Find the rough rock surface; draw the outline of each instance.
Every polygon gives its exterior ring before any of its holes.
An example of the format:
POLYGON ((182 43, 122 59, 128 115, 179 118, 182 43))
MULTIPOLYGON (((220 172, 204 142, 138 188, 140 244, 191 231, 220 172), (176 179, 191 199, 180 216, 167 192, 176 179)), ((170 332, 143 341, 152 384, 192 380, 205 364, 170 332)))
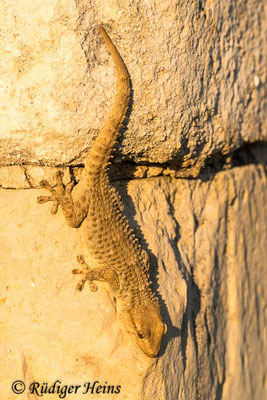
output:
MULTIPOLYGON (((57 379, 69 385, 98 381, 112 385, 121 385, 121 393, 104 397, 111 399, 222 399, 263 399, 264 381, 264 291, 263 273, 266 256, 266 240, 263 223, 267 216, 266 203, 266 178, 262 167, 251 165, 225 171, 197 180, 162 178, 133 180, 127 184, 121 182, 117 184, 124 201, 128 217, 150 255, 154 285, 160 297, 165 321, 169 327, 158 361, 146 357, 119 328, 114 305, 107 286, 100 283, 98 292, 92 294, 88 287, 82 293, 75 291, 76 279, 70 272, 76 265, 76 254, 87 252, 81 241, 82 232, 68 227, 61 212, 55 216, 49 214, 49 205, 40 206, 36 202, 37 190, 0 190, 1 205, 0 238, 1 266, 0 272, 1 370, 0 398, 16 400, 10 389, 11 383, 18 378, 28 383, 33 381, 53 383, 57 379)), ((71 399, 84 398, 73 395, 71 399)))
POLYGON ((174 162, 190 170, 192 174, 206 163, 207 159, 216 155, 225 154, 245 143, 263 140, 266 133, 266 67, 266 47, 264 40, 267 25, 264 19, 264 2, 260 0, 218 1, 175 1, 170 0, 146 2, 123 0, 47 0, 44 4, 43 0, 1 0, 1 46, 0 50, 1 66, 1 100, 0 163, 5 165, 27 163, 42 165, 77 164, 82 163, 94 136, 102 125, 112 100, 116 84, 112 62, 95 26, 104 23, 118 47, 130 72, 134 91, 132 109, 127 130, 121 140, 119 158, 147 162, 174 162))

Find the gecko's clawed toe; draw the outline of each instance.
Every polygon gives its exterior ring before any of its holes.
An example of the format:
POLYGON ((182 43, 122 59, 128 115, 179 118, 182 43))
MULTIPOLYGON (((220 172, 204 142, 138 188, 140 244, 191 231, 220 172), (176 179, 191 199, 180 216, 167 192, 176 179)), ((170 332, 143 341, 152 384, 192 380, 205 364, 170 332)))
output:
POLYGON ((68 183, 67 183, 65 187, 66 193, 69 193, 67 194, 71 193, 72 190, 75 184, 74 180, 72 180, 68 183))
POLYGON ((56 173, 57 180, 58 178, 59 180, 60 178, 61 182, 64 175, 64 172, 62 170, 58 170, 56 173))
POLYGON ((85 260, 83 256, 81 255, 77 255, 77 259, 78 263, 83 264, 85 264, 85 260))
POLYGON ((89 281, 89 285, 90 289, 92 292, 96 292, 98 290, 98 286, 94 283, 95 282, 89 281))
POLYGON ((60 170, 56 172, 56 178, 57 186, 62 189, 64 190, 64 186, 63 179, 64 174, 62 170, 60 170))
POLYGON ((72 273, 76 275, 77 274, 82 274, 83 272, 83 271, 78 269, 74 269, 73 268, 72 273))
POLYGON ((37 197, 37 201, 39 204, 43 204, 49 201, 53 201, 54 199, 54 197, 52 196, 39 196, 37 197))
POLYGON ((55 199, 51 209, 51 214, 56 214, 58 210, 59 204, 60 204, 59 201, 56 200, 55 199))
POLYGON ((51 210, 51 214, 56 214, 58 210, 59 204, 59 203, 55 198, 54 196, 38 196, 37 199, 37 203, 42 204, 47 203, 45 202, 53 201, 53 204, 51 210))
POLYGON ((78 289, 76 290, 82 291, 84 287, 86 280, 87 279, 81 279, 78 283, 76 287, 78 289))
POLYGON ((42 179, 39 183, 39 185, 42 189, 43 188, 50 190, 51 189, 51 185, 47 182, 49 181, 43 180, 42 179))

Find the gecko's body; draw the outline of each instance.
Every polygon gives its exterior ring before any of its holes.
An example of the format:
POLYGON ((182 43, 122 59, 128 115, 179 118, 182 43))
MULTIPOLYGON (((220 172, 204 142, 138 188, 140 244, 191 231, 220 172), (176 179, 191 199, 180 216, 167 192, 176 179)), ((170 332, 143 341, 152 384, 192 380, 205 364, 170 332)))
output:
POLYGON ((103 28, 100 26, 100 32, 106 43, 115 63, 117 74, 118 88, 113 107, 110 112, 104 125, 89 152, 82 178, 78 184, 73 188, 73 182, 65 187, 62 182, 62 173, 57 174, 58 185, 56 189, 52 188, 46 181, 41 181, 41 186, 49 189, 53 196, 46 197, 42 196, 38 198, 38 202, 54 201, 52 212, 56 213, 59 203, 66 217, 68 224, 74 227, 79 227, 82 222, 86 233, 86 241, 89 251, 97 262, 98 268, 92 268, 87 265, 82 256, 77 257, 79 262, 84 268, 75 270, 72 273, 84 275, 78 286, 79 291, 83 289, 84 283, 88 280, 92 291, 98 289, 93 281, 105 281, 109 283, 116 299, 116 305, 119 318, 126 330, 135 336, 137 344, 148 356, 155 357, 159 352, 162 336, 166 329, 165 325, 162 320, 159 303, 150 286, 148 270, 149 266, 147 254, 142 250, 127 221, 122 212, 123 205, 115 189, 110 185, 107 172, 109 159, 128 110, 130 95, 130 78, 126 67, 120 55, 103 28))

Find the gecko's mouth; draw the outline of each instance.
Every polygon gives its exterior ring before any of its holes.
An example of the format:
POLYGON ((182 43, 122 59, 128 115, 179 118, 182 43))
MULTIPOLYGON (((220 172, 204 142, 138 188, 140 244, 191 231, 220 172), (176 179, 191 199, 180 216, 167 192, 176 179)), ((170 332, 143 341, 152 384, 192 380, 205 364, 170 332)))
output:
POLYGON ((138 346, 148 357, 152 358, 156 358, 158 355, 160 348, 160 342, 156 349, 152 349, 149 345, 149 347, 144 343, 141 344, 139 341, 138 346))
POLYGON ((149 357, 154 358, 156 358, 158 355, 159 351, 153 353, 152 352, 148 353, 146 353, 149 357))

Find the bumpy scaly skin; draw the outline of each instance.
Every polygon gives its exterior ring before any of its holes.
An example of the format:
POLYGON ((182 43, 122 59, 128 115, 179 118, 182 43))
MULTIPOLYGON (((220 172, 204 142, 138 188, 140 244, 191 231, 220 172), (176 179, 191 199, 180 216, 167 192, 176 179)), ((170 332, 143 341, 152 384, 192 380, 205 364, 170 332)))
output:
POLYGON ((92 268, 86 264, 83 256, 76 257, 82 268, 73 270, 73 274, 81 274, 82 278, 77 287, 81 291, 87 279, 92 291, 98 290, 94 281, 105 281, 109 283, 116 299, 118 316, 126 331, 134 335, 137 344, 145 354, 151 357, 157 356, 160 347, 162 335, 166 330, 166 326, 162 320, 159 303, 151 288, 149 278, 149 265, 147 253, 142 250, 125 217, 122 213, 123 205, 119 196, 114 188, 110 185, 108 177, 108 163, 112 150, 124 121, 128 109, 130 96, 130 78, 126 67, 119 53, 104 29, 100 27, 100 32, 107 46, 116 66, 118 88, 113 107, 109 113, 105 124, 95 141, 87 158, 83 175, 79 183, 74 187, 73 182, 64 187, 62 180, 62 172, 57 173, 57 188, 52 188, 45 180, 39 184, 51 192, 52 196, 42 196, 37 199, 39 203, 54 201, 52 213, 56 213, 59 203, 66 217, 68 224, 77 228, 83 223, 87 234, 85 239, 89 249, 98 266, 97 268, 92 268))

